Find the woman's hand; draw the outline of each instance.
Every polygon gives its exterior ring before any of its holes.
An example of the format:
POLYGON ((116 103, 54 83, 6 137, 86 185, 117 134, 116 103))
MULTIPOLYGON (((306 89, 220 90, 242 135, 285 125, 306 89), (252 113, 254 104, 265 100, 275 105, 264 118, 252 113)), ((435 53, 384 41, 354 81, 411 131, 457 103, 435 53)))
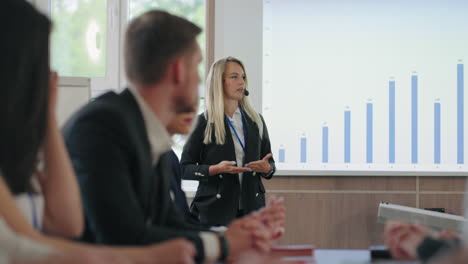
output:
POLYGON ((79 237, 82 233, 84 228, 84 216, 82 208, 80 192, 76 177, 67 151, 65 145, 62 134, 59 129, 56 116, 57 108, 58 86, 57 88, 58 77, 56 72, 50 72, 49 91, 48 114, 47 134, 43 145, 44 161, 44 171, 37 176, 40 183, 45 200, 45 204, 43 222, 43 229, 49 234, 57 235, 62 237, 75 238, 79 237))
POLYGON ((390 221, 385 225, 384 237, 385 243, 388 247, 392 255, 395 259, 404 260, 413 260, 417 259, 417 247, 421 244, 425 237, 433 236, 433 232, 423 226, 414 224, 405 223, 394 221, 390 221))
POLYGON ((280 238, 283 234, 285 230, 284 229, 285 220, 286 216, 285 211, 286 209, 284 205, 284 201, 283 197, 277 198, 273 195, 269 200, 268 205, 258 211, 260 215, 262 223, 269 229, 272 234, 271 240, 272 239, 274 240, 280 238))
POLYGON ((49 89, 49 105, 48 109, 49 113, 49 118, 51 118, 55 119, 56 113, 57 102, 58 92, 58 77, 57 72, 52 71, 50 72, 49 89))
POLYGON ((270 166, 269 160, 272 156, 271 152, 270 154, 269 152, 263 159, 246 164, 246 167, 252 171, 263 173, 269 173, 272 169, 271 164, 270 166))
POLYGON ((239 173, 250 171, 248 168, 242 167, 237 167, 235 161, 223 161, 215 165, 210 166, 209 169, 209 175, 211 176, 216 175, 222 173, 236 174, 239 173))
POLYGON ((253 213, 238 219, 237 219, 230 223, 227 230, 224 234, 228 241, 230 253, 228 262, 231 262, 237 259, 240 254, 248 250, 254 250, 263 253, 267 253, 271 250, 272 242, 271 237, 272 235, 266 226, 261 221, 259 213, 253 213))
POLYGON ((443 240, 454 240, 461 239, 460 234, 457 233, 453 231, 448 229, 445 229, 440 232, 435 234, 435 238, 443 240))

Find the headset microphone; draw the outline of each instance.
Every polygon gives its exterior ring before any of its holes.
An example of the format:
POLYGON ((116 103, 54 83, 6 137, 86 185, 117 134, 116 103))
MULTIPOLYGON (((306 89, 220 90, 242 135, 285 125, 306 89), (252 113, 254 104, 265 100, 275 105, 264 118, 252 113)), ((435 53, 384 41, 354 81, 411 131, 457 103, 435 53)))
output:
POLYGON ((249 96, 249 91, 245 89, 244 91, 244 95, 247 96, 249 96))

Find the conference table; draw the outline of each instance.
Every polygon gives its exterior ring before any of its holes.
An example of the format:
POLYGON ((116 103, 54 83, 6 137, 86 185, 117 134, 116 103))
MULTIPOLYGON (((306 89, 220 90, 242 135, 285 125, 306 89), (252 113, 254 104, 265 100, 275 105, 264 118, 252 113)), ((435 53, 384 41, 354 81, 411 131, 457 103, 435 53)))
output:
POLYGON ((316 249, 313 257, 296 257, 286 258, 286 260, 303 260, 304 263, 311 264, 368 264, 372 263, 387 264, 418 264, 421 262, 413 261, 407 261, 385 260, 371 260, 369 250, 352 250, 330 249, 316 249))

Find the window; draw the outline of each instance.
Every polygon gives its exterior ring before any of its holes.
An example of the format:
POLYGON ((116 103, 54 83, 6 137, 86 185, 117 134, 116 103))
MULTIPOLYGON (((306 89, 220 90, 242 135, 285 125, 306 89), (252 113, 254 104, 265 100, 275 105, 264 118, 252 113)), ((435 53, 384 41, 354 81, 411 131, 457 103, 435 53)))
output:
MULTIPOLYGON (((51 63, 54 70, 58 71, 59 75, 72 77, 81 76, 91 78, 91 84, 92 98, 109 89, 118 90, 126 86, 122 55, 122 44, 125 28, 129 20, 151 9, 162 9, 186 18, 205 29, 205 0, 34 0, 35 5, 49 15, 54 24, 54 29, 52 35, 51 63)), ((204 30, 198 39, 203 55, 205 55, 205 35, 204 30)), ((199 68, 199 72, 203 80, 205 75, 205 67, 202 63, 199 68)), ((204 83, 200 84, 200 90, 203 91, 204 83)))
POLYGON ((62 77, 89 77, 91 81, 91 96, 94 97, 109 89, 116 90, 121 89, 120 50, 120 14, 123 1, 117 0, 34 0, 35 5, 50 17, 53 23, 53 31, 51 37, 51 67, 62 77))
MULTIPOLYGON (((118 90, 124 87, 125 81, 122 53, 123 39, 126 26, 131 19, 151 9, 161 9, 188 19, 199 26, 203 30, 197 40, 205 58, 205 0, 34 0, 35 4, 42 10, 48 13, 54 24, 54 30, 51 37, 52 41, 51 60, 53 69, 57 70, 61 76, 82 76, 91 78, 91 96, 95 97, 101 93, 110 89, 118 90)), ((185 136, 174 136, 174 150, 179 157, 186 140, 185 136)), ((205 66, 203 62, 199 67, 199 73, 201 77, 200 91, 204 91, 205 66)), ((183 183, 185 189, 194 190, 199 182, 191 183, 187 181, 183 183)), ((199 111, 203 111, 204 98, 201 97, 199 111)))
MULTIPOLYGON (((196 24, 198 26, 203 30, 197 40, 202 51, 203 56, 205 57, 205 0, 129 0, 128 15, 129 20, 151 9, 158 9, 165 10, 171 13, 185 18, 196 24)), ((204 84, 205 69, 204 60, 199 67, 199 72, 202 77, 202 82, 200 88, 202 88, 204 84)))
POLYGON ((64 76, 95 77, 103 77, 106 75, 107 21, 107 1, 97 0, 52 0, 50 7, 50 15, 54 25, 51 37, 51 62, 52 68, 58 71, 59 75, 64 76))

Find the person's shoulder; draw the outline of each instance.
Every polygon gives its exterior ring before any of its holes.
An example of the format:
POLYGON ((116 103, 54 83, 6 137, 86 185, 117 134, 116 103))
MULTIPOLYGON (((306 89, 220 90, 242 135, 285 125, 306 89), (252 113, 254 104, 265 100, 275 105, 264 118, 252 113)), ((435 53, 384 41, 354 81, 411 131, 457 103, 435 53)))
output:
POLYGON ((198 115, 195 121, 196 122, 193 127, 192 134, 191 132, 189 138, 196 138, 203 134, 207 125, 207 121, 205 115, 204 117, 204 113, 202 113, 198 115))
POLYGON ((203 112, 198 115, 198 120, 202 120, 202 121, 206 122, 206 119, 205 112, 203 112))
POLYGON ((258 114, 260 118, 263 123, 264 125, 265 123, 265 121, 263 115, 260 113, 258 113, 258 114))
MULTIPOLYGON (((261 113, 257 112, 255 112, 258 116, 264 125, 265 125, 265 121, 261 113)), ((255 117, 251 117, 247 114, 245 115, 247 120, 252 123, 253 123, 255 119, 253 118, 255 117)))
POLYGON ((105 111, 109 111, 114 109, 117 110, 119 109, 118 105, 121 104, 119 99, 119 95, 115 92, 113 91, 109 91, 93 99, 87 104, 77 111, 73 116, 93 115, 97 112, 105 111))
POLYGON ((197 126, 206 126, 207 120, 205 114, 205 112, 203 112, 199 114, 197 120, 197 126))
POLYGON ((160 159, 166 158, 172 160, 176 159, 178 160, 177 154, 171 149, 170 150, 166 152, 161 155, 160 159))
POLYGON ((108 92, 96 98, 83 108, 83 112, 88 112, 109 111, 126 112, 126 109, 130 107, 133 99, 134 102, 133 96, 127 89, 121 93, 117 93, 113 91, 108 92))

